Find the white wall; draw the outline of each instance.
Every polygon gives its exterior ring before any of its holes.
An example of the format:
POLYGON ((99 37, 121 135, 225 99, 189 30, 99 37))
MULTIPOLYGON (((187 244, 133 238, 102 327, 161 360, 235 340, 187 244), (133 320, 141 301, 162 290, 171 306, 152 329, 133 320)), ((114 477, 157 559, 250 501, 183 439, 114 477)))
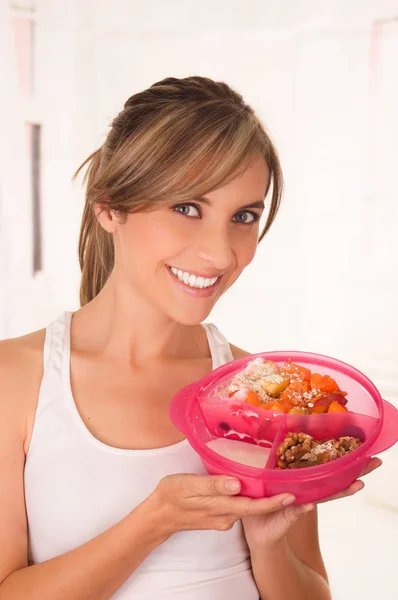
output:
MULTIPOLYGON (((128 96, 164 77, 200 74, 222 79, 235 86, 258 111, 277 143, 285 170, 286 190, 281 214, 261 246, 252 266, 214 311, 212 317, 234 343, 253 351, 272 349, 303 349, 334 355, 361 368, 375 381, 386 398, 398 403, 398 321, 396 311, 398 292, 398 184, 395 176, 398 153, 398 86, 395 74, 398 57, 398 22, 398 0, 285 0, 246 0, 142 2, 94 0, 37 0, 38 98, 44 123, 43 162, 44 274, 32 283, 26 270, 16 268, 29 250, 29 237, 10 235, 10 194, 3 153, 0 165, 2 211, 9 210, 0 231, 2 236, 0 263, 2 279, 0 335, 15 335, 43 325, 62 310, 77 308, 78 271, 75 253, 83 193, 69 182, 75 167, 101 143, 109 122, 128 96)), ((385 454, 385 468, 369 477, 367 489, 355 498, 321 506, 321 537, 336 600, 394 598, 395 552, 398 541, 396 447, 385 454)), ((29 224, 21 221, 21 209, 11 226, 29 236, 29 224)), ((15 197, 23 196, 23 178, 15 197)))

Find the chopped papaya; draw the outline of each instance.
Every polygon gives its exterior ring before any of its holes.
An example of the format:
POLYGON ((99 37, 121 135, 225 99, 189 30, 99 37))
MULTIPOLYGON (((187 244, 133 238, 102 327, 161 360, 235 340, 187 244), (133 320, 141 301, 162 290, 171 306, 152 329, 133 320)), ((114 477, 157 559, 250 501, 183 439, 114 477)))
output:
POLYGON ((258 394, 254 391, 249 389, 247 393, 247 398, 246 396, 245 402, 255 406, 260 406, 262 403, 260 398, 258 394))
POLYGON ((284 391, 281 395, 279 399, 281 403, 286 403, 290 404, 294 406, 302 404, 304 399, 303 396, 304 393, 308 393, 310 388, 308 381, 302 381, 298 379, 290 384, 284 391))
POLYGON ((310 369, 304 367, 291 362, 292 361, 287 361, 281 370, 283 374, 287 374, 291 376, 295 376, 303 381, 310 381, 311 373, 310 369))
POLYGON ((342 406, 339 402, 335 401, 332 401, 329 407, 328 412, 328 413, 339 412, 348 412, 348 409, 344 406, 342 406))
POLYGON ((286 412, 284 406, 278 401, 274 401, 276 402, 269 402, 262 405, 263 408, 270 411, 275 412, 282 413, 286 412))
POLYGON ((313 373, 310 378, 311 389, 319 390, 321 392, 336 392, 340 389, 338 385, 334 379, 327 375, 321 375, 318 373, 313 373))

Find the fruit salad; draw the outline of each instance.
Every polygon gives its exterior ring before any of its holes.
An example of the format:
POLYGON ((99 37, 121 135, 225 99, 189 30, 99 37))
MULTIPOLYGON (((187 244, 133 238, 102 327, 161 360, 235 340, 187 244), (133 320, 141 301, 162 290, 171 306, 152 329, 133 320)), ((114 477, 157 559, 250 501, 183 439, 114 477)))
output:
POLYGON ((307 368, 288 361, 280 368, 275 362, 258 357, 247 364, 245 369, 236 375, 227 388, 227 396, 276 413, 303 414, 317 414, 339 412, 347 412, 347 393, 341 390, 335 380, 330 376, 312 372, 307 368))

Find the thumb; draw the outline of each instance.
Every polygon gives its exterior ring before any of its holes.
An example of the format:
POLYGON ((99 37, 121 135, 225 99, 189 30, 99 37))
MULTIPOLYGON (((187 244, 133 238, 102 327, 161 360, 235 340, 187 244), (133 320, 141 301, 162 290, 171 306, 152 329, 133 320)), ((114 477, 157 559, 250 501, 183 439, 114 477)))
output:
POLYGON ((310 512, 314 507, 314 505, 310 505, 295 506, 291 506, 273 514, 268 522, 267 531, 269 539, 273 539, 278 541, 287 535, 298 521, 302 517, 310 512))
POLYGON ((301 517, 310 512, 314 509, 314 504, 303 504, 305 505, 293 506, 288 507, 284 511, 284 516, 287 522, 292 527, 301 517))

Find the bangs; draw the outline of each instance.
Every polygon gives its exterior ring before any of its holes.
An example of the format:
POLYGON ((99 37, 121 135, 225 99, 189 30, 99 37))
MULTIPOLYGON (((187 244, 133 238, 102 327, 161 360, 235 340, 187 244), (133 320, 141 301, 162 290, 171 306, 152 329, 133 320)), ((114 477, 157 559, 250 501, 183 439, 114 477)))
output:
POLYGON ((173 114, 174 118, 170 119, 170 112, 162 119, 159 114, 150 127, 129 139, 128 147, 124 146, 122 155, 117 151, 108 165, 109 171, 115 172, 116 164, 118 169, 117 180, 113 184, 106 168, 103 176, 113 208, 122 212, 133 212, 156 209, 158 203, 168 201, 185 201, 195 196, 204 195, 226 184, 240 174, 259 156, 264 156, 266 162, 269 151, 266 136, 256 120, 247 112, 237 115, 235 110, 223 115, 208 111, 203 115, 199 109, 188 111, 185 106, 186 115, 176 110, 173 114))

